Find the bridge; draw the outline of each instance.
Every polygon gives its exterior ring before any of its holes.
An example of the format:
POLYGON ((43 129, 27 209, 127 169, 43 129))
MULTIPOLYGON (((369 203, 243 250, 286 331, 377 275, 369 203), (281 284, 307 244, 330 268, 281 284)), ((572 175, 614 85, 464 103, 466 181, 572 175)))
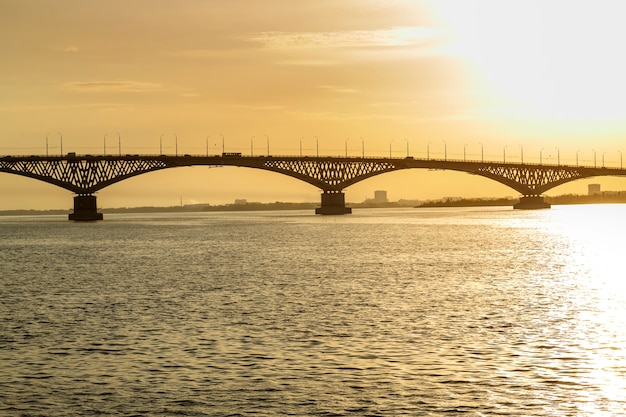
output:
POLYGON ((450 170, 463 172, 488 178, 503 184, 520 193, 520 202, 513 207, 519 209, 550 208, 542 196, 545 192, 559 185, 579 179, 600 176, 626 176, 626 170, 619 168, 561 165, 532 164, 444 159, 343 157, 282 156, 245 156, 239 153, 226 153, 210 156, 172 155, 80 155, 70 153, 60 156, 0 156, 0 172, 15 174, 36 179, 58 186, 75 193, 73 213, 69 214, 69 220, 100 220, 104 217, 97 209, 95 192, 125 179, 146 173, 169 168, 196 166, 234 166, 261 169, 291 176, 321 189, 321 205, 316 209, 316 213, 333 215, 351 213, 351 208, 345 206, 344 189, 358 182, 387 172, 410 169, 450 170))

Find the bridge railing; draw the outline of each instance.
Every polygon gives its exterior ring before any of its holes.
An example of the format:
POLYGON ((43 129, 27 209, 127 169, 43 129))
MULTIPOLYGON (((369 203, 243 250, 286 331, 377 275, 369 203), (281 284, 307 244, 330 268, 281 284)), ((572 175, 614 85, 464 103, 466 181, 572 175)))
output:
POLYGON ((623 166, 614 166, 606 165, 602 166, 592 165, 536 162, 502 161, 490 159, 428 158, 408 156, 400 157, 360 156, 330 155, 310 155, 264 154, 254 155, 233 153, 219 154, 171 154, 167 153, 161 154, 103 154, 89 153, 81 154, 70 152, 65 154, 51 155, 0 155, 0 161, 13 159, 22 160, 32 159, 37 160, 65 160, 90 158, 97 159, 124 159, 128 158, 155 159, 166 157, 171 158, 252 158, 301 159, 305 160, 320 159, 352 160, 350 161, 367 160, 408 161, 461 163, 484 164, 492 164, 512 166, 555 167, 570 168, 601 169, 623 170, 623 166))

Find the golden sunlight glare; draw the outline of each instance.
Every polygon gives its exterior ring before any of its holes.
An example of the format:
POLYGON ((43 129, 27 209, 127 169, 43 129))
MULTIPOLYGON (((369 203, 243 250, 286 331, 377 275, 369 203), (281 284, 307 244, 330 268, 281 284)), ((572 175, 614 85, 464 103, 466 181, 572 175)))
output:
POLYGON ((510 1, 481 0, 468 2, 440 2, 438 7, 453 35, 455 52, 468 58, 486 82, 486 87, 505 102, 510 110, 520 116, 560 120, 614 120, 624 115, 626 110, 626 85, 623 81, 626 68, 626 57, 621 51, 621 43, 626 37, 626 29, 622 21, 626 7, 626 3, 615 1, 586 2, 568 1, 510 1))

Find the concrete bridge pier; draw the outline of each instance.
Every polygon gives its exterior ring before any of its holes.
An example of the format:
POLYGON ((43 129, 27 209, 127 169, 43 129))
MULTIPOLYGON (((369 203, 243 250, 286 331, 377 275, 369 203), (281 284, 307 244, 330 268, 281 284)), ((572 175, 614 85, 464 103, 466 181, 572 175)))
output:
POLYGON ((542 209, 549 208, 552 206, 545 201, 543 196, 539 195, 533 195, 529 196, 525 195, 520 198, 520 202, 514 205, 514 209, 520 209, 524 210, 533 209, 542 209))
POLYGON ((339 215, 348 214, 352 213, 352 209, 345 206, 345 195, 343 192, 339 191, 324 190, 324 191, 321 195, 321 207, 316 208, 315 211, 316 214, 328 215, 339 215))
POLYGON ((74 197, 74 212, 69 214, 69 220, 82 221, 88 221, 103 220, 103 214, 97 211, 96 196, 90 194, 88 195, 78 195, 74 197))

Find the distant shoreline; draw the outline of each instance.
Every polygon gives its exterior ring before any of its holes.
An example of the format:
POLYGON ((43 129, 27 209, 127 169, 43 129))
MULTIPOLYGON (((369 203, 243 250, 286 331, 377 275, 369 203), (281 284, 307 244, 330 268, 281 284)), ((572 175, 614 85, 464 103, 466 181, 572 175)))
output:
MULTIPOLYGON (((99 209, 103 214, 122 213, 148 213, 171 212, 213 212, 291 210, 300 210, 313 209, 319 206, 319 203, 309 202, 296 203, 284 202, 265 203, 253 202, 249 202, 241 204, 225 204, 221 205, 199 204, 176 206, 153 206, 131 207, 105 208, 99 209)), ((393 202, 380 203, 370 200, 360 203, 348 203, 347 205, 353 208, 430 208, 463 207, 512 206, 518 202, 520 198, 456 198, 448 197, 443 199, 422 201, 414 200, 401 200, 393 202)), ((613 204, 626 203, 626 191, 606 192, 596 195, 576 195, 570 194, 551 197, 546 196, 545 201, 553 205, 590 204, 613 204)), ((41 215, 63 215, 71 213, 73 209, 50 209, 46 210, 24 209, 0 210, 0 216, 41 215)))

